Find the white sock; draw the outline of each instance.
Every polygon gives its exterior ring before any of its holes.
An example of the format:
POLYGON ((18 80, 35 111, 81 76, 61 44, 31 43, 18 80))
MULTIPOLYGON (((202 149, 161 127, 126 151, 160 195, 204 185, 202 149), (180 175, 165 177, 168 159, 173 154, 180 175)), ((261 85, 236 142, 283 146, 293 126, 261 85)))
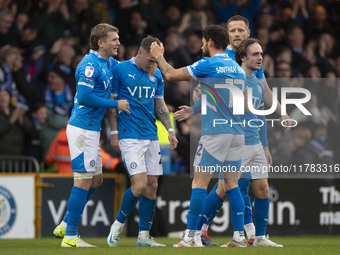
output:
POLYGON ((205 231, 208 231, 209 225, 205 224, 204 223, 201 229, 201 233, 204 234, 205 231))
POLYGON ((259 238, 260 239, 265 238, 264 234, 263 236, 256 236, 255 238, 255 242, 257 242, 259 238))
POLYGON ((124 227, 125 223, 120 223, 119 221, 115 220, 116 221, 112 224, 119 227, 124 227))
POLYGON ((138 237, 141 239, 145 238, 150 236, 149 231, 139 231, 138 237))
POLYGON ((192 230, 186 229, 184 233, 184 237, 183 240, 187 242, 188 242, 194 239, 196 231, 197 230, 192 230))
POLYGON ((244 235, 244 231, 234 231, 233 235, 233 239, 238 242, 240 242, 244 240, 245 239, 244 235))
POLYGON ((245 225, 244 226, 245 232, 247 236, 248 239, 254 239, 255 237, 255 227, 253 223, 249 223, 245 225))
POLYGON ((67 226, 67 223, 63 221, 60 223, 60 224, 62 228, 66 230, 67 226))

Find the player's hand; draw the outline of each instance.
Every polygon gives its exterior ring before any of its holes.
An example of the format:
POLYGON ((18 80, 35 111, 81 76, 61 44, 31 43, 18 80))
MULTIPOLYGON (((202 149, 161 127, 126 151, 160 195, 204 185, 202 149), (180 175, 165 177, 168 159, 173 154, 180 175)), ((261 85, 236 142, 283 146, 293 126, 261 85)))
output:
POLYGON ((193 115, 193 111, 192 107, 191 107, 184 105, 183 106, 179 106, 179 108, 180 110, 175 112, 173 115, 174 119, 178 121, 182 121, 187 119, 191 116, 193 115))
POLYGON ((169 150, 173 150, 177 148, 178 142, 178 141, 173 131, 171 131, 170 133, 169 131, 169 134, 168 138, 170 143, 170 147, 168 147, 169 150))
POLYGON ((157 43, 158 42, 153 42, 150 47, 150 51, 151 55, 155 58, 157 58, 161 56, 163 56, 164 52, 164 47, 162 42, 159 46, 157 43))
POLYGON ((289 126, 284 128, 284 132, 288 132, 291 128, 292 124, 292 121, 291 121, 289 116, 287 115, 282 115, 281 118, 281 124, 283 120, 285 122, 283 122, 285 126, 289 126))
POLYGON ((111 135, 111 144, 114 150, 115 150, 120 153, 121 152, 119 146, 119 136, 118 134, 115 134, 111 135))
POLYGON ((272 158, 271 154, 269 150, 269 147, 263 147, 263 149, 265 154, 266 160, 267 158, 267 163, 270 165, 272 165, 272 158))
POLYGON ((129 102, 126 100, 118 100, 118 108, 116 109, 121 110, 127 112, 128 114, 132 114, 130 113, 129 102))
POLYGON ((192 99, 194 104, 196 104, 196 103, 200 98, 201 94, 200 83, 198 86, 197 85, 193 91, 192 99))

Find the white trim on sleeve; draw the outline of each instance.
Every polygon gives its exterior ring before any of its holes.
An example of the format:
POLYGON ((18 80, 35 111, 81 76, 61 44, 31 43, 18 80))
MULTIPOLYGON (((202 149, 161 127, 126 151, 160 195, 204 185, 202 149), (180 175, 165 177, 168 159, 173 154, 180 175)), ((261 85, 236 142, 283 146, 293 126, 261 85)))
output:
POLYGON ((82 82, 78 82, 78 85, 83 85, 89 87, 93 89, 94 87, 94 85, 88 83, 82 82))
POLYGON ((187 66, 187 69, 190 75, 196 80, 197 78, 193 73, 190 66, 187 66))

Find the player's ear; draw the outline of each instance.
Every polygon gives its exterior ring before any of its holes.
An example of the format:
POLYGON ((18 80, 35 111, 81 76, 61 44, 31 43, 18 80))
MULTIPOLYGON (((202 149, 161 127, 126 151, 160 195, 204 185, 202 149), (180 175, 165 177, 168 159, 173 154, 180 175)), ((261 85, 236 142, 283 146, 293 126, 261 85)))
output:
POLYGON ((247 34, 248 32, 248 38, 250 36, 250 32, 251 32, 249 28, 248 30, 247 34))
POLYGON ((102 48, 103 42, 103 40, 99 39, 98 42, 99 49, 101 46, 102 48))
POLYGON ((208 46, 211 48, 215 46, 215 45, 214 41, 210 38, 208 42, 208 46))

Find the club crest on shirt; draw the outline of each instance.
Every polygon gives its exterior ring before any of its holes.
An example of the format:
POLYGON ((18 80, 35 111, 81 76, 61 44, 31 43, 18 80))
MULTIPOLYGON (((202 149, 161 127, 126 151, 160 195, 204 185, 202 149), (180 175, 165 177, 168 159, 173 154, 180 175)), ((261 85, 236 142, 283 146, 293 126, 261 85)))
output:
POLYGON ((92 77, 94 73, 94 67, 90 66, 86 66, 85 71, 85 76, 88 77, 92 77))
POLYGON ((151 76, 149 76, 149 78, 151 82, 155 82, 156 80, 155 76, 153 75, 151 76))
POLYGON ((258 91, 261 95, 263 91, 262 92, 262 87, 259 85, 257 85, 257 87, 258 91))

